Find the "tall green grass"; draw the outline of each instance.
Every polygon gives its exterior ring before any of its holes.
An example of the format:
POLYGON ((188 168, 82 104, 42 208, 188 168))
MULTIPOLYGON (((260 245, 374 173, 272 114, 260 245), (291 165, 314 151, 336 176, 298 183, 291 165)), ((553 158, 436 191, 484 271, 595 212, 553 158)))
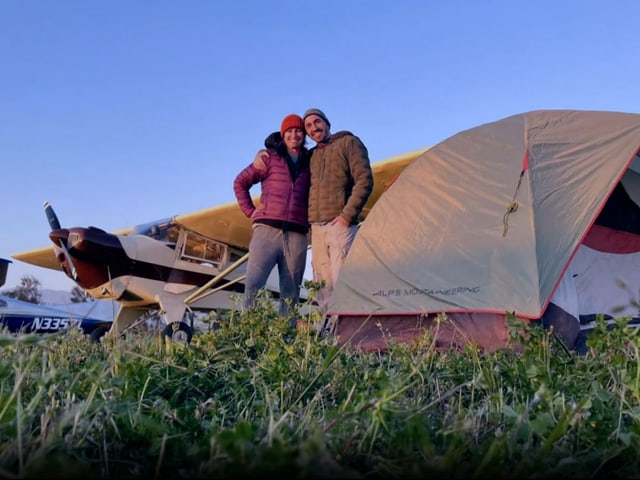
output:
POLYGON ((513 341, 523 344, 523 349, 484 353, 470 346, 461 352, 438 351, 427 333, 415 345, 393 344, 385 353, 365 353, 339 347, 331 335, 319 337, 313 329, 292 331, 267 301, 245 314, 233 313, 220 320, 219 330, 196 334, 190 346, 164 345, 156 333, 134 331, 121 338, 106 337, 95 345, 77 330, 54 336, 0 335, 0 478, 158 478, 169 477, 404 478, 442 477, 461 478, 635 477, 639 475, 640 381, 638 330, 628 328, 623 321, 609 332, 602 321, 589 339, 590 352, 583 356, 567 354, 552 334, 533 325, 513 324, 513 341))

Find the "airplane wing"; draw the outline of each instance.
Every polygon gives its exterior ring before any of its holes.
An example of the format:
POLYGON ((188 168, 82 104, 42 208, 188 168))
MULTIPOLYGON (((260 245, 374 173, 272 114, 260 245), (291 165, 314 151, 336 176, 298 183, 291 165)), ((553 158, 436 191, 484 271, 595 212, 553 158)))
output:
MULTIPOLYGON (((251 232, 251 220, 245 217, 237 203, 233 201, 228 203, 194 212, 176 216, 175 221, 185 227, 203 235, 240 248, 248 249, 251 232)), ((374 177, 374 189, 363 211, 363 218, 367 215, 384 190, 397 174, 427 149, 421 149, 371 164, 374 177)), ((258 195, 253 199, 256 204, 260 201, 258 195)))
POLYGON ((372 164, 372 170, 374 178, 374 188, 362 212, 364 219, 366 217, 373 206, 388 186, 403 169, 429 148, 425 148, 377 162, 372 164))
MULTIPOLYGON (((60 264, 56 258, 53 245, 50 247, 44 247, 18 253, 12 255, 12 258, 22 261, 26 263, 54 270, 62 271, 60 264)), ((134 229, 130 228, 129 228, 110 233, 124 235, 129 233, 134 229)))
MULTIPOLYGON (((221 242, 244 249, 248 249, 251 232, 251 220, 245 217, 235 200, 227 203, 193 212, 175 216, 174 220, 179 224, 188 229, 221 242)), ((377 200, 394 178, 410 163, 428 149, 424 148, 371 164, 374 177, 374 189, 368 201, 363 210, 363 217, 365 218, 377 200)), ((13 254, 12 258, 34 265, 55 270, 61 270, 60 264, 56 259, 53 246, 13 254)), ((133 227, 109 233, 124 235, 133 232, 133 227)), ((259 196, 255 196, 254 201, 259 202, 259 196)))
MULTIPOLYGON (((174 220, 179 224, 202 235, 230 245, 244 249, 248 249, 251 232, 251 219, 247 218, 239 207, 236 201, 231 202, 193 212, 176 216, 174 220)), ((255 204, 259 203, 259 195, 253 198, 255 204)))
POLYGON ((18 253, 12 255, 13 258, 30 264, 56 270, 63 271, 59 263, 56 259, 53 247, 46 247, 18 253))

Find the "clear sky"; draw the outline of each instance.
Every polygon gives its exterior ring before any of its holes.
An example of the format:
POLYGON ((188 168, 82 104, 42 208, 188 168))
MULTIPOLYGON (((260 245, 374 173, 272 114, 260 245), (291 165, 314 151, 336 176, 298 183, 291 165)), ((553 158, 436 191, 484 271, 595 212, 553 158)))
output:
MULTIPOLYGON (((613 110, 640 113, 640 1, 544 0, 529 2, 514 0, 324 0, 319 2, 251 0, 108 0, 0 0, 0 209, 3 227, 0 236, 0 257, 10 259, 14 253, 50 245, 43 203, 50 200, 64 226, 97 226, 111 231, 235 200, 231 186, 235 175, 251 161, 268 133, 278 129, 283 116, 315 106, 325 111, 334 131, 349 129, 365 142, 373 162, 437 143, 462 130, 525 111, 541 109, 613 110)), ((61 273, 13 260, 4 289, 15 287, 26 273, 37 277, 45 288, 70 290, 74 284, 61 273)))

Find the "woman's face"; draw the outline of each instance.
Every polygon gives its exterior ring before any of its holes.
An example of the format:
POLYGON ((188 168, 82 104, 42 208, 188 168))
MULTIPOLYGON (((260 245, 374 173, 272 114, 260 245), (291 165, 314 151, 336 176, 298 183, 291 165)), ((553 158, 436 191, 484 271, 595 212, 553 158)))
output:
POLYGON ((289 149, 297 149, 302 147, 304 140, 305 134, 303 130, 299 128, 289 128, 284 133, 283 140, 288 150, 289 149))

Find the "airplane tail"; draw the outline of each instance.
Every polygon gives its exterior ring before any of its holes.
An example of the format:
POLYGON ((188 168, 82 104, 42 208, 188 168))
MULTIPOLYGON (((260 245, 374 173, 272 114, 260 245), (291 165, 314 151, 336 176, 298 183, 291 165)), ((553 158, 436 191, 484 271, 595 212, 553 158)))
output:
POLYGON ((9 260, 0 258, 0 287, 2 287, 5 283, 8 270, 8 264, 13 262, 9 260))

